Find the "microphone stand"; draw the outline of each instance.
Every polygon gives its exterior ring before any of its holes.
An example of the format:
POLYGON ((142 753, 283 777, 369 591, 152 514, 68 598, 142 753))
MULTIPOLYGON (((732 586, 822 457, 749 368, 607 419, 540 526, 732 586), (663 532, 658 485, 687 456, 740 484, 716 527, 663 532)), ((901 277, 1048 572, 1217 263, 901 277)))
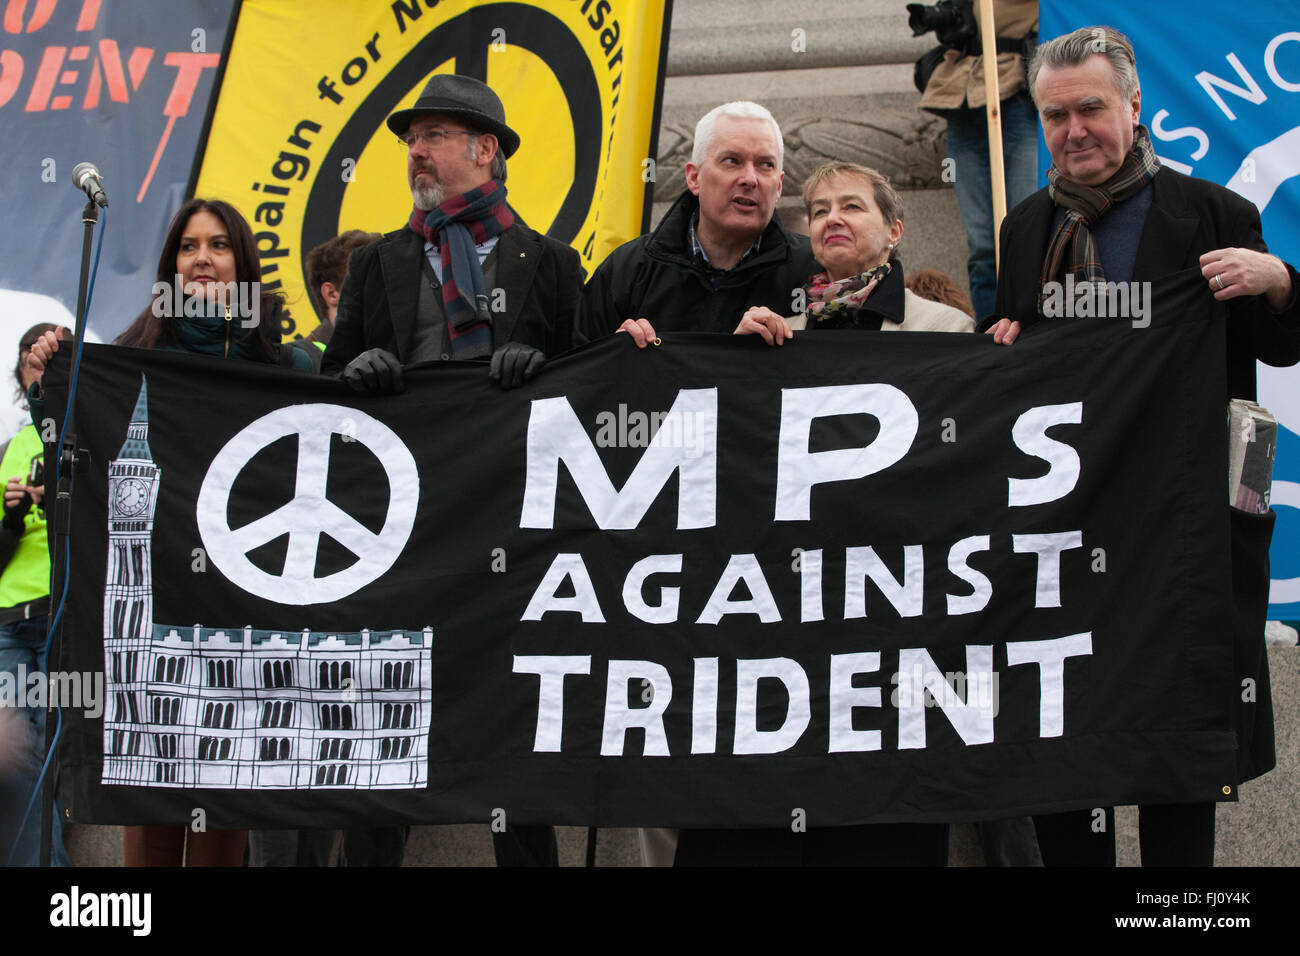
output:
MULTIPOLYGON (((59 478, 53 513, 55 545, 52 549, 51 614, 56 606, 54 595, 62 593, 63 583, 68 571, 63 561, 70 533, 70 517, 74 471, 80 462, 73 429, 75 416, 75 397, 70 390, 59 454, 59 478)), ((94 201, 88 201, 82 212, 84 230, 73 350, 74 362, 82 347, 86 326, 86 309, 91 262, 91 251, 94 228, 98 222, 98 207, 94 201)), ((49 867, 52 850, 53 809, 58 765, 57 758, 52 767, 53 773, 47 773, 43 779, 41 805, 40 866, 49 867)), ((47 668, 61 658, 64 618, 60 615, 58 639, 50 642, 47 668)), ((54 734, 54 723, 48 719, 52 699, 47 701, 46 739, 45 744, 47 759, 54 734)))

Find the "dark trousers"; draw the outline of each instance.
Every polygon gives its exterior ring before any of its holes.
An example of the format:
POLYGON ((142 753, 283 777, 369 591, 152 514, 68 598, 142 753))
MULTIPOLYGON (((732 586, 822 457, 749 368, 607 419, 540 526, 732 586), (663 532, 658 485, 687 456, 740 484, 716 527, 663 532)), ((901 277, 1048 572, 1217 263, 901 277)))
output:
MULTIPOLYGON (((1213 867, 1216 804, 1212 802, 1139 806, 1139 840, 1142 866, 1213 867)), ((1098 833, 1094 828, 1094 814, 1092 810, 1037 816, 1034 820, 1044 864, 1048 866, 1115 866, 1114 808, 1105 808, 1103 829, 1098 833)))
POLYGON ((993 867, 1033 866, 1040 867, 1044 865, 1040 852, 1033 820, 1029 817, 1017 817, 977 822, 976 828, 982 848, 986 866, 993 867))
POLYGON ((783 830, 680 830, 674 866, 946 866, 948 853, 948 828, 946 824, 897 823, 814 829, 801 833, 783 830))
POLYGON ((349 828, 344 830, 340 853, 339 866, 350 867, 401 866, 404 855, 405 844, 410 830, 409 826, 391 826, 374 828, 349 828))
MULTIPOLYGON (((249 865, 259 867, 328 867, 330 862, 336 831, 331 829, 280 829, 249 831, 249 865)), ((364 867, 398 866, 402 864, 409 826, 344 829, 339 860, 339 866, 364 867)))
POLYGON ((521 826, 510 826, 503 832, 492 831, 493 846, 497 867, 558 867, 558 854, 554 828, 547 825, 525 825, 521 826))

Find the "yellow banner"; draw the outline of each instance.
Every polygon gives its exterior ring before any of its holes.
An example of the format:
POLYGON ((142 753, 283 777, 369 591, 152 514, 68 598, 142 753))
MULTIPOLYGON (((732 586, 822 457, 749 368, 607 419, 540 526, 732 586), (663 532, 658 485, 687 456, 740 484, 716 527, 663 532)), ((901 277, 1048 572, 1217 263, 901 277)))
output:
POLYGON ((355 0, 246 0, 242 5, 194 194, 229 201, 248 217, 256 236, 265 287, 285 293, 297 326, 285 335, 303 334, 317 323, 302 270, 306 251, 350 228, 383 233, 404 226, 413 206, 406 179, 405 149, 383 124, 392 111, 412 106, 431 74, 458 73, 482 79, 502 98, 507 124, 521 136, 521 148, 509 159, 508 202, 531 228, 573 245, 589 274, 610 251, 641 232, 651 176, 667 0, 400 0, 359 3, 355 0))

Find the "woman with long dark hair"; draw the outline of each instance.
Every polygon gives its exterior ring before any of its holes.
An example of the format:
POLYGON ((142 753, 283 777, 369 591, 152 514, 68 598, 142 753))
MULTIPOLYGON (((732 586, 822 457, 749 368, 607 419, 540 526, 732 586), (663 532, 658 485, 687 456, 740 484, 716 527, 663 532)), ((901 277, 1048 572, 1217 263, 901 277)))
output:
POLYGON ((279 343, 281 319, 286 307, 282 295, 261 289, 260 260, 250 225, 234 207, 222 200, 194 198, 183 204, 171 223, 159 259, 152 302, 114 342, 139 348, 170 348, 307 368, 310 354, 279 343))
MULTIPOLYGON (((311 372, 315 350, 280 345, 280 320, 285 307, 282 295, 264 292, 260 284, 260 262, 252 232, 245 218, 232 206, 222 201, 194 198, 183 204, 170 224, 159 260, 152 302, 114 342, 140 348, 158 348, 282 365, 311 372)), ((210 829, 205 832, 192 832, 184 825, 125 827, 125 865, 242 865, 247 831, 210 829)), ((37 382, 59 343, 52 331, 33 343, 27 362, 37 382)))
MULTIPOLYGON (((250 226, 237 209, 222 200, 195 198, 183 203, 170 224, 158 262, 152 301, 113 343, 141 348, 159 348, 279 364, 308 372, 314 368, 310 350, 280 343, 281 321, 286 308, 283 296, 261 288, 260 260, 250 226)), ((29 361, 39 375, 59 344, 51 332, 34 344, 29 361)))

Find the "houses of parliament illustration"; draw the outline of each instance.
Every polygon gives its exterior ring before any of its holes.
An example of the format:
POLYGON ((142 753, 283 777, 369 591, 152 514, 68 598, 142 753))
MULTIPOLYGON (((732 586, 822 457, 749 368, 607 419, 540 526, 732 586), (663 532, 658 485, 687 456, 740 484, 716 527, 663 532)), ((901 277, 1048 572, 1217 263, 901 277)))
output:
POLYGON ((232 789, 317 788, 401 789, 427 786, 427 738, 430 724, 432 631, 299 632, 154 623, 151 546, 161 474, 148 444, 147 383, 143 381, 123 446, 108 470, 108 542, 103 619, 107 696, 102 783, 141 786, 232 789))

